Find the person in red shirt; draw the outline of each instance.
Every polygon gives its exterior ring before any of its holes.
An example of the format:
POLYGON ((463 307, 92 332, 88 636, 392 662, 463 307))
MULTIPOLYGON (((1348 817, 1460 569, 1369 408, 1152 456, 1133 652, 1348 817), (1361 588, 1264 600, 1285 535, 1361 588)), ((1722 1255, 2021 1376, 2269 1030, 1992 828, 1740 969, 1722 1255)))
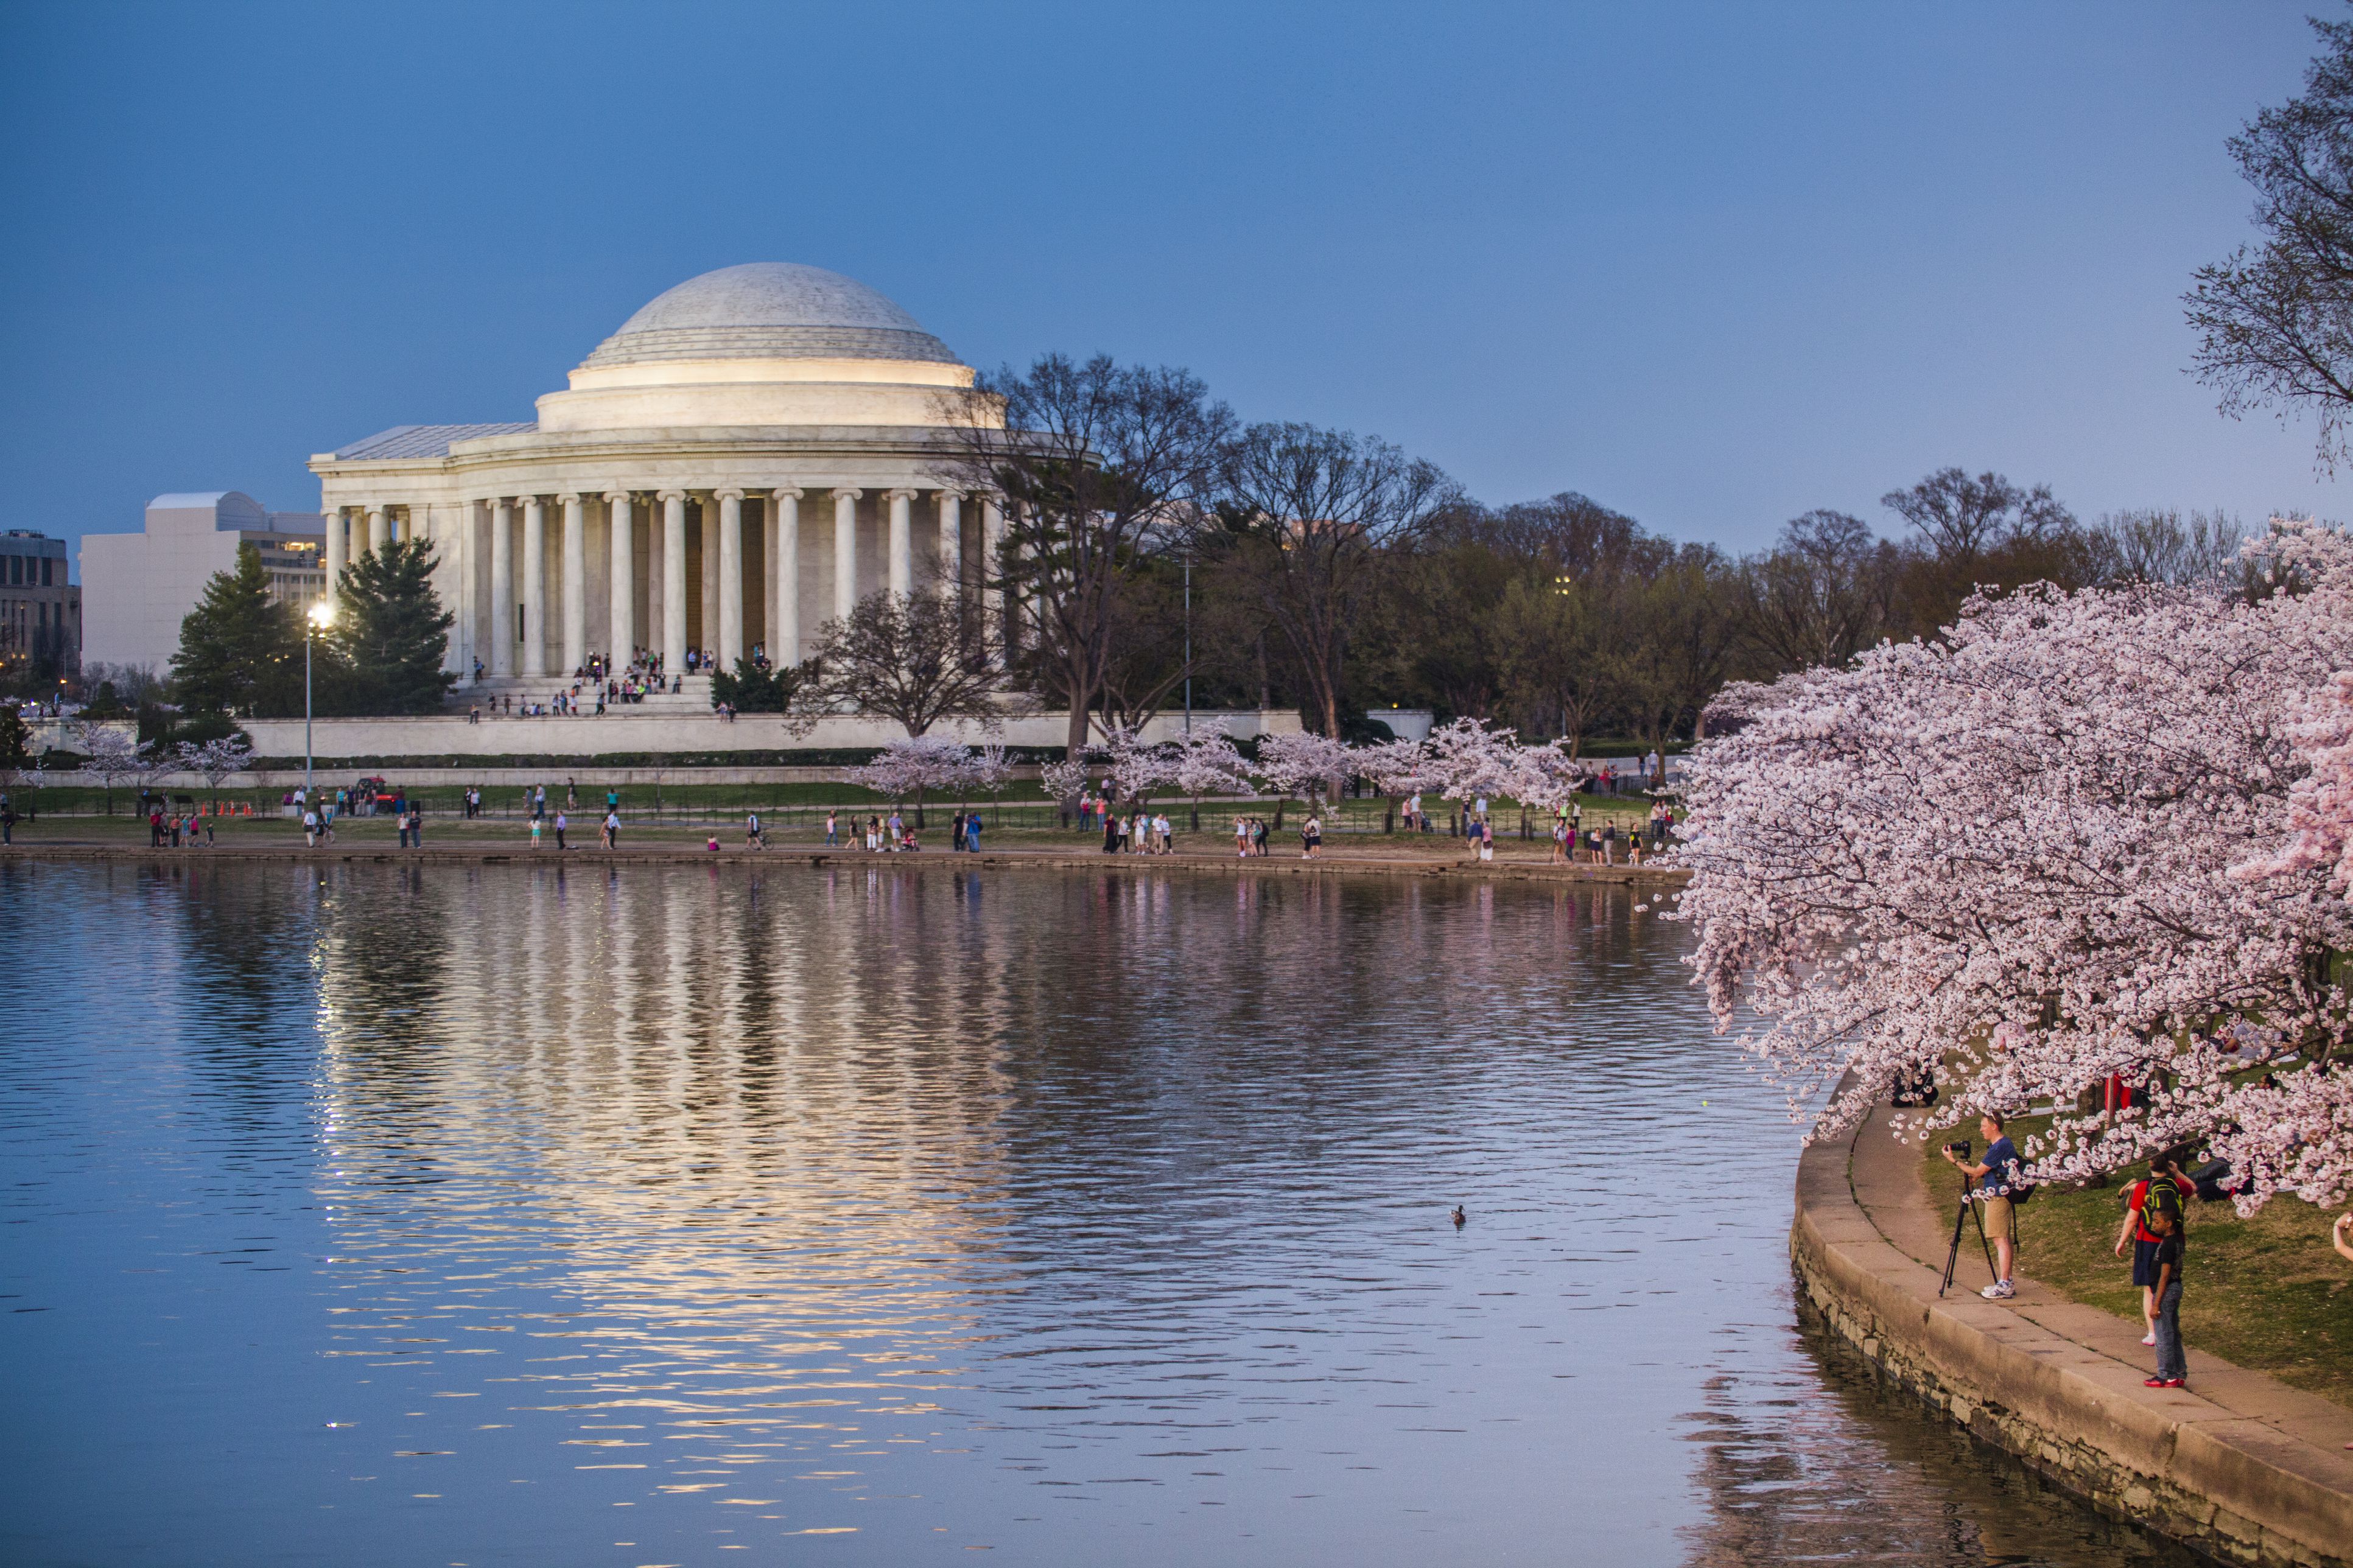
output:
POLYGON ((2168 1213, 2179 1226, 2182 1209, 2180 1189, 2166 1167, 2162 1154, 2150 1162, 2149 1173, 2126 1189, 2126 1212, 2113 1251, 2121 1258, 2128 1242, 2133 1247, 2133 1282, 2141 1288, 2146 1331, 2142 1344, 2155 1345, 2158 1315, 2156 1252, 2162 1238, 2147 1223, 2152 1202, 2159 1212, 2168 1213))

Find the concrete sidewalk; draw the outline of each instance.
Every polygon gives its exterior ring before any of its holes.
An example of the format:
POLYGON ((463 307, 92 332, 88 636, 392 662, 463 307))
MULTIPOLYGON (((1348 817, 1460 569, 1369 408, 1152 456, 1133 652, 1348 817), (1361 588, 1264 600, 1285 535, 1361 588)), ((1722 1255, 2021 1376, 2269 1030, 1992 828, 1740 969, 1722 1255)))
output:
POLYGON ((1897 1142, 1883 1108, 1851 1140, 1815 1145, 1801 1158, 1792 1251, 1807 1289, 1841 1331, 1886 1371, 1979 1436, 2008 1448, 2100 1506, 2234 1560, 2286 1563, 2345 1563, 2353 1542, 2353 1411, 2191 1347, 2188 1389, 2145 1388, 2155 1360, 2127 1320, 2062 1298, 2021 1274, 2014 1300, 1992 1302, 1977 1294, 1988 1272, 1970 1232, 1952 1293, 1937 1298, 1955 1211, 1926 1190, 1918 1143, 1897 1142))
POLYGON ((604 866, 673 864, 865 867, 871 869, 940 868, 963 870, 1033 868, 1140 873, 1174 870, 1279 875, 1380 875, 1482 881, 1534 881, 1666 889, 1682 887, 1691 873, 1668 867, 1612 867, 1551 863, 1530 857, 1482 862, 1457 856, 1325 853, 1310 861, 1294 854, 1249 858, 1207 851, 1146 856, 1053 847, 1001 847, 973 854, 928 849, 914 853, 871 854, 860 847, 778 844, 764 851, 746 848, 738 828, 721 829, 718 851, 690 842, 631 845, 611 851, 597 847, 594 823, 573 830, 574 847, 558 852, 550 835, 535 851, 511 825, 495 840, 470 835, 460 826, 430 833, 422 850, 379 843, 331 844, 307 849, 300 841, 246 844, 226 840, 206 848, 157 849, 132 844, 19 835, 14 846, 0 848, 0 861, 96 861, 182 867, 230 863, 378 863, 413 865, 544 865, 575 870, 604 866))
MULTIPOLYGON (((2353 1439, 2353 1410, 2188 1345, 2189 1390, 2149 1390, 2138 1384, 2155 1371, 2155 1352, 2130 1331, 2139 1323, 2067 1299, 2034 1281, 2021 1266, 2013 1300, 1986 1305, 2034 1324, 2115 1363, 2142 1402, 2180 1418, 2254 1420, 2319 1448, 2341 1452, 2353 1439)), ((1957 1176, 1951 1193, 1933 1197, 1925 1185, 1918 1142, 1898 1142, 1888 1131, 1889 1109, 1881 1108, 1851 1146, 1850 1181, 1855 1198, 1882 1237, 1941 1277, 1961 1184, 1957 1176)), ((1973 1227, 1964 1237, 1954 1289, 1973 1296, 1989 1279, 1973 1227)), ((2020 1210, 2022 1226, 2031 1228, 2031 1206, 2020 1210)), ((2348 1456, 2346 1480, 2353 1490, 2353 1456, 2348 1456)), ((2021 1265, 2031 1265, 2031 1254, 2021 1254, 2021 1265)))

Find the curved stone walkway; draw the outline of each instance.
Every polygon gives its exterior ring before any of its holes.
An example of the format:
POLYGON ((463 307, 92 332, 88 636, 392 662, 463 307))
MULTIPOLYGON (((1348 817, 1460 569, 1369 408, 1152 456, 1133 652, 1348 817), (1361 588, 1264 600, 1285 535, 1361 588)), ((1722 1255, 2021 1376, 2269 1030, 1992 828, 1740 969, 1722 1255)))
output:
POLYGON ((1926 1190, 1917 1142, 1897 1142, 1883 1108, 1850 1140, 1813 1145, 1801 1159, 1791 1246, 1802 1283, 1837 1327, 1884 1369, 1974 1432, 2016 1453, 2103 1507, 2234 1560, 2287 1563, 2346 1563, 2353 1547, 2353 1411, 2190 1346, 2189 1389, 2145 1388, 2154 1362, 2126 1320, 2062 1297, 2021 1272, 2015 1300, 1989 1302, 1976 1292, 1988 1280, 1984 1257, 1966 1241, 1953 1294, 1937 1297, 1954 1211, 1926 1190))

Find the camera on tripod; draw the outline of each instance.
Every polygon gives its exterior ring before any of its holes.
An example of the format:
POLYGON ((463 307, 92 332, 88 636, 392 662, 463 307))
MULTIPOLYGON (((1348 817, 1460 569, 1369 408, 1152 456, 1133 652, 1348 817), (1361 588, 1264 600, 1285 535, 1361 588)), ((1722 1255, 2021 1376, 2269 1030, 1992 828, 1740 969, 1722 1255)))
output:
POLYGON ((1946 1143, 1942 1146, 1947 1152, 1960 1160, 1968 1160, 1972 1152, 1972 1143, 1970 1140, 1961 1139, 1946 1143))

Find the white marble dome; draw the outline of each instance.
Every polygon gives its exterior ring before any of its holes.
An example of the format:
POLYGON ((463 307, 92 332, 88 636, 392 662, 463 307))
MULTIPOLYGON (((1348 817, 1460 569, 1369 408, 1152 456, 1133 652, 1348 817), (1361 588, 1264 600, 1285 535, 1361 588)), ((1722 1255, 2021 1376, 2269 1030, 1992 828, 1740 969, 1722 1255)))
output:
POLYGON ((828 269, 797 263, 757 262, 720 268, 678 284, 642 307, 587 358, 584 369, 680 360, 750 359, 887 360, 958 364, 955 355, 894 301, 853 279, 828 269))

